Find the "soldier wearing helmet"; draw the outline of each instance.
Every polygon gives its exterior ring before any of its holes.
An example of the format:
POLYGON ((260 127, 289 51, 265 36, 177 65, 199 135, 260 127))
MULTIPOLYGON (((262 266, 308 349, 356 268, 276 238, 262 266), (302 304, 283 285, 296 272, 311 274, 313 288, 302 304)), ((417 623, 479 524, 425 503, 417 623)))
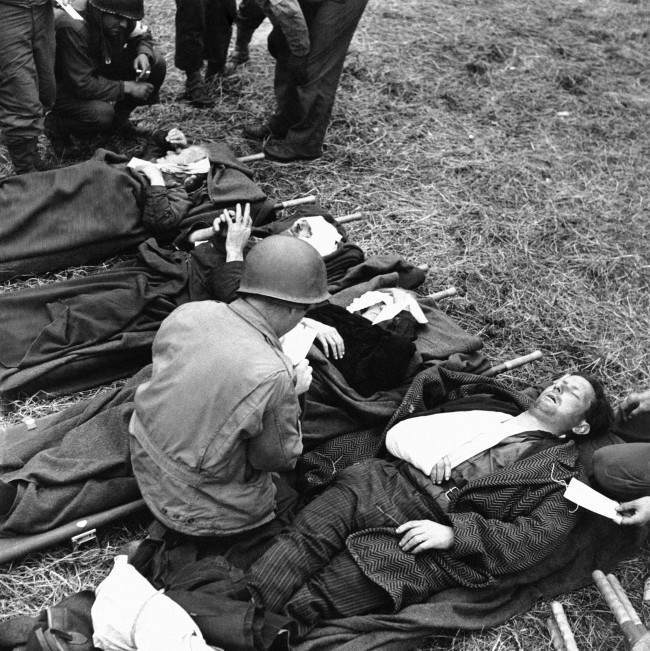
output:
POLYGON ((138 388, 130 427, 133 470, 144 498, 153 514, 168 528, 190 536, 222 536, 252 531, 275 518, 275 489, 270 473, 292 469, 302 449, 298 396, 309 388, 312 372, 306 361, 294 368, 281 349, 279 338, 297 325, 310 306, 328 299, 325 265, 315 249, 299 239, 272 235, 255 246, 245 259, 239 297, 230 304, 207 301, 188 303, 176 309, 162 324, 154 342, 152 378, 138 388))
POLYGON ((136 106, 155 103, 166 73, 165 59, 154 50, 151 32, 139 22, 144 16, 143 0, 86 0, 79 13, 85 18, 82 22, 59 10, 55 19, 56 37, 56 60, 55 69, 57 85, 56 102, 45 123, 46 131, 55 149, 60 149, 68 141, 70 133, 81 136, 104 132, 117 131, 125 135, 133 135, 136 131, 129 121, 129 115, 136 106))

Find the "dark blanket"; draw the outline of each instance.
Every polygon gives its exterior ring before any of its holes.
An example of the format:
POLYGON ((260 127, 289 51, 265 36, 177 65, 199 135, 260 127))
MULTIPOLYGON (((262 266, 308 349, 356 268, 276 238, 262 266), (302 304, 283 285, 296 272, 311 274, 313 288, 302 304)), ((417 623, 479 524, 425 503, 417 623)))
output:
MULTIPOLYGON (((134 247, 154 233, 147 231, 142 221, 148 182, 141 174, 131 172, 126 166, 127 158, 99 149, 91 160, 66 167, 4 178, 0 182, 0 281, 20 275, 44 273, 69 266, 91 264, 134 247)), ((165 224, 177 232, 194 224, 198 227, 211 223, 219 210, 240 201, 263 202, 266 194, 250 179, 251 171, 240 163, 226 145, 210 142, 208 146, 212 167, 202 193, 180 202, 176 224, 165 224)))
POLYGON ((131 470, 128 434, 128 425, 132 411, 135 388, 150 376, 150 366, 128 381, 124 387, 104 392, 96 397, 76 404, 54 415, 37 420, 34 429, 30 430, 23 423, 0 432, 0 473, 1 481, 15 490, 12 497, 6 488, 0 495, 1 536, 5 537, 43 532, 93 513, 121 505, 139 498, 140 494, 131 470))
MULTIPOLYGON (((88 276, 36 287, 0 297, 0 394, 28 394, 43 389, 58 393, 89 388, 131 375, 151 360, 151 345, 162 320, 177 306, 189 300, 211 299, 229 301, 237 288, 241 264, 225 265, 225 253, 207 243, 186 252, 163 249, 150 239, 140 245, 137 258, 119 264, 107 271, 88 276)), ((413 284, 403 286, 414 287, 425 279, 422 271, 397 258, 388 265, 375 264, 375 272, 390 271, 386 274, 388 282, 400 281, 402 277, 392 271, 396 264, 413 271, 402 278, 413 284)), ((325 266, 334 265, 336 276, 340 275, 339 258, 329 255, 325 266)), ((344 274, 337 282, 337 288, 349 282, 344 274)), ((346 248, 340 254, 349 259, 346 248)))
MULTIPOLYGON (((126 486, 133 486, 128 458, 128 420, 133 408, 133 397, 137 385, 147 380, 150 369, 149 365, 122 388, 111 390, 73 406, 54 416, 36 420, 36 430, 29 430, 22 424, 9 427, 0 438, 0 481, 15 487, 21 486, 18 496, 6 497, 4 510, 0 491, 0 513, 10 511, 0 516, 0 536, 35 533, 48 530, 57 524, 116 506, 110 495, 110 485, 94 479, 94 473, 110 472, 110 479, 126 486), (105 452, 101 458, 89 463, 87 456, 95 447, 105 452), (87 480, 92 488, 80 489, 87 480)), ((366 456, 371 456, 381 443, 381 432, 401 401, 409 383, 364 398, 351 388, 331 362, 314 346, 309 354, 314 371, 303 420, 304 449, 313 451, 304 455, 300 466, 308 477, 316 478, 324 464, 325 476, 331 476, 332 461, 338 460, 337 435, 346 432, 342 439, 349 448, 340 463, 359 457, 365 444, 368 448, 366 456)), ((439 336, 443 344, 438 350, 440 355, 446 351, 451 335, 457 340, 459 349, 480 348, 480 340, 465 333, 447 317, 437 319, 433 307, 424 305, 424 309, 431 322, 440 326, 439 336)), ((431 345, 436 333, 433 326, 421 330, 415 344, 420 346, 420 336, 428 342, 426 347, 433 355, 437 354, 431 345)), ((472 358, 476 366, 484 365, 484 358, 477 352, 472 358)), ((317 486, 327 482, 304 479, 304 485, 317 486)), ((134 498, 120 493, 118 504, 134 498)))
POLYGON ((635 555, 648 532, 642 529, 620 527, 607 519, 582 511, 575 527, 563 544, 555 548, 550 556, 532 569, 520 573, 499 578, 494 586, 484 589, 451 588, 435 594, 424 603, 409 606, 395 614, 358 616, 329 621, 310 632, 306 639, 294 647, 298 651, 355 650, 396 649, 413 648, 427 637, 443 630, 476 630, 502 624, 515 615, 529 611, 539 599, 549 600, 563 594, 590 584, 592 571, 597 568, 607 572, 611 571, 619 561, 635 555))

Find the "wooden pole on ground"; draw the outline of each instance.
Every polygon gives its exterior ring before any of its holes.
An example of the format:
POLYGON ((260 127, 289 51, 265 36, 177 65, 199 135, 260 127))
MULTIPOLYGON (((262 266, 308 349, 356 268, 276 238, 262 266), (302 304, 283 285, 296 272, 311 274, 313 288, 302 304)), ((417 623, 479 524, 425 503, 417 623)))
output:
POLYGON ((566 651, 579 651, 571 628, 561 603, 554 600, 551 604, 551 610, 561 636, 566 651))
POLYGON ((608 578, 601 570, 596 570, 592 573, 592 577, 603 597, 613 614, 619 626, 623 632, 632 650, 633 651, 650 651, 650 633, 645 628, 638 617, 639 624, 637 624, 629 612, 626 606, 621 600, 617 591, 608 578))
POLYGON ((242 163, 246 163, 264 159, 266 155, 262 152, 257 153, 243 156, 237 158, 238 161, 242 163))
POLYGON ((531 353, 499 364, 488 369, 481 374, 487 377, 492 377, 501 373, 507 370, 511 370, 522 366, 542 358, 543 354, 540 350, 536 350, 531 353))

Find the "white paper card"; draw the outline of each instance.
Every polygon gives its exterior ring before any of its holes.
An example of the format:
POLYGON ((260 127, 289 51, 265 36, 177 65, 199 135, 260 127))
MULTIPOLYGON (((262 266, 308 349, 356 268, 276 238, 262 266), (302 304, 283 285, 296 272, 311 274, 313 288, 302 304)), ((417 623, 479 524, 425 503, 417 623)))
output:
POLYGON ((78 12, 71 4, 66 4, 58 0, 56 0, 59 7, 66 12, 69 16, 75 20, 80 21, 84 20, 82 16, 78 12))
POLYGON ((307 355, 313 343, 317 333, 314 329, 301 322, 282 337, 280 340, 284 354, 289 358, 294 366, 301 362, 307 355))
POLYGON ((615 511, 619 503, 605 496, 577 479, 572 478, 564 494, 565 498, 586 509, 610 519, 620 525, 622 521, 622 517, 615 511))

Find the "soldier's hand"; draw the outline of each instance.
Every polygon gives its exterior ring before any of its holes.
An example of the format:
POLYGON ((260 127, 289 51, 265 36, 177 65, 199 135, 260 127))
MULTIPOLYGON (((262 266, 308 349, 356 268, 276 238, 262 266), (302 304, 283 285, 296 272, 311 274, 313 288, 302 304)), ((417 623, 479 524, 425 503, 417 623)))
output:
POLYGON ((143 102, 149 99, 154 89, 153 84, 149 83, 134 81, 124 81, 124 93, 135 99, 143 102))
POLYGON ((627 420, 642 413, 650 412, 650 389, 643 392, 634 392, 621 401, 621 402, 617 407, 617 416, 623 420, 627 420))
POLYGON ((133 60, 133 67, 136 73, 136 81, 144 81, 149 78, 150 70, 150 63, 149 59, 146 54, 140 54, 133 60))
POLYGON ((643 497, 632 501, 620 504, 616 509, 622 518, 621 524, 628 525, 640 525, 650 523, 650 497, 643 497))
POLYGON ((297 365, 294 368, 295 386, 296 394, 301 395, 309 389, 312 379, 312 369, 308 361, 304 359, 297 365))

